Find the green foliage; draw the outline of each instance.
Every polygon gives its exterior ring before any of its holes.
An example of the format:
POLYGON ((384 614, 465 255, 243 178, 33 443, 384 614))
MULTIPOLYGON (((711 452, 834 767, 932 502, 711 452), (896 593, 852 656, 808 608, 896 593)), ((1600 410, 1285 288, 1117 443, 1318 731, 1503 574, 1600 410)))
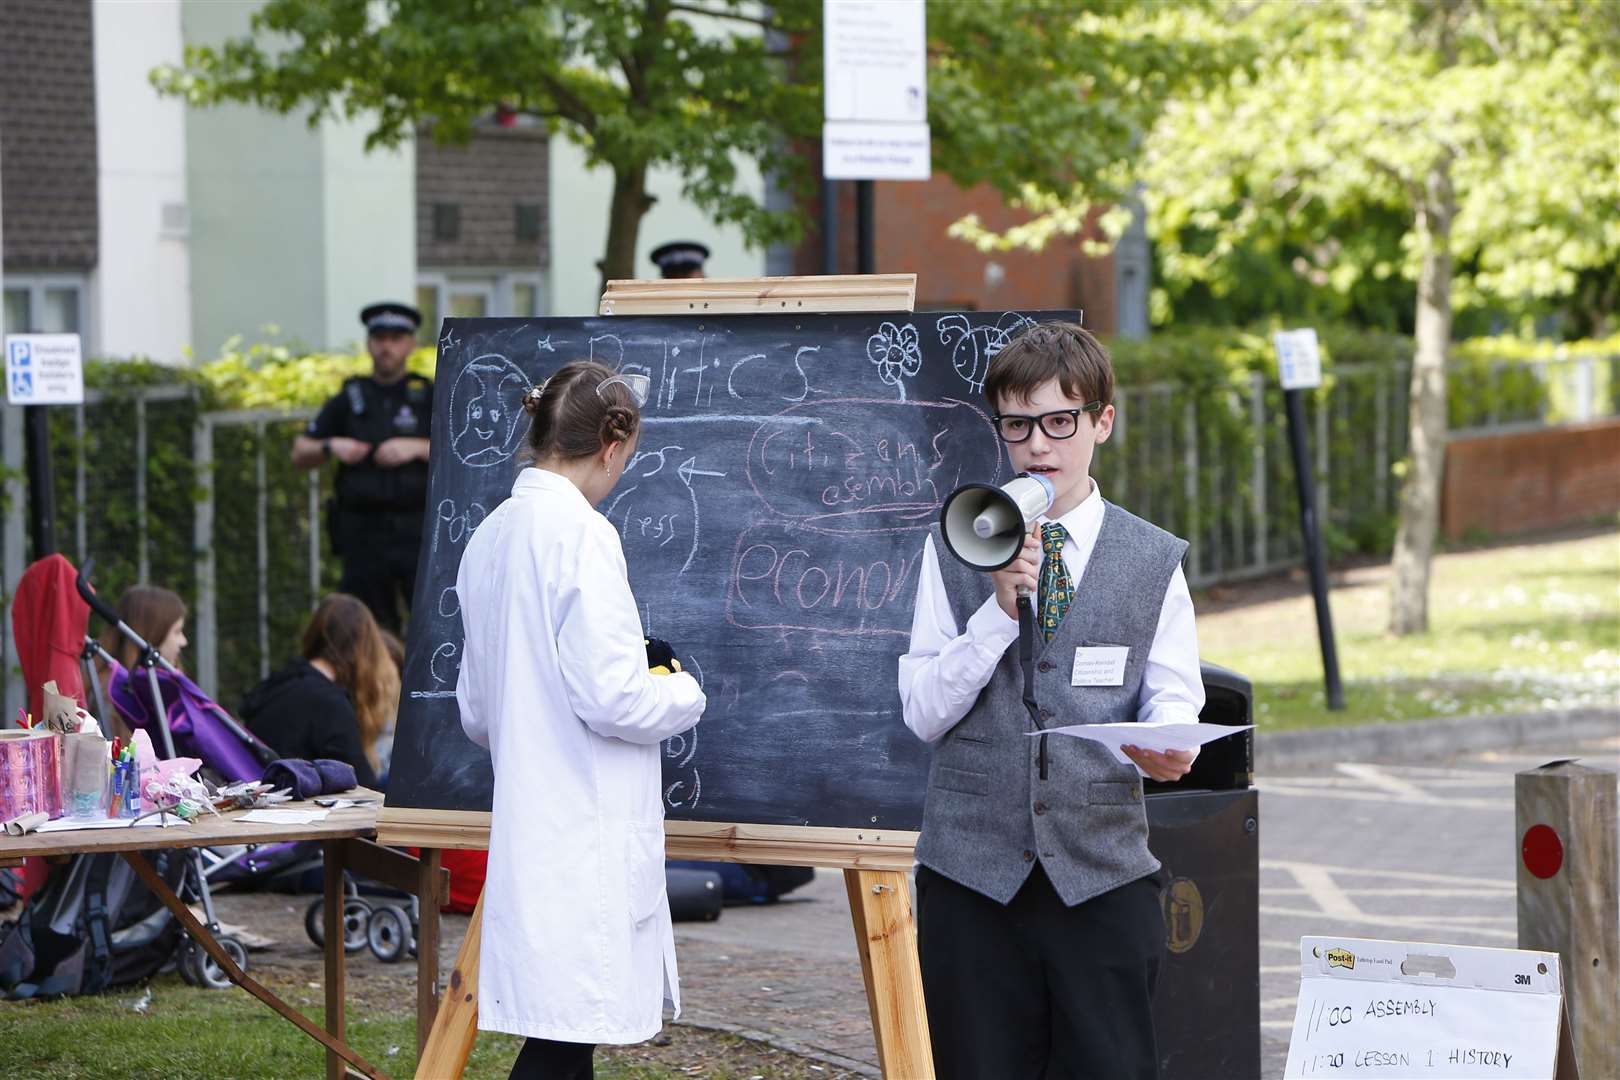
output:
MULTIPOLYGON (((430 121, 435 138, 460 142, 499 105, 538 118, 582 147, 590 164, 609 167, 616 183, 605 258, 609 276, 629 276, 638 223, 653 203, 644 190, 648 167, 671 168, 680 178, 684 194, 718 223, 734 223, 756 244, 795 240, 808 222, 802 205, 816 179, 807 146, 819 139, 823 115, 821 0, 689 0, 269 0, 252 16, 253 35, 214 46, 187 45, 182 65, 153 72, 157 88, 197 106, 246 102, 285 113, 304 109, 311 123, 338 116, 370 123, 370 145, 396 145, 430 121), (741 162, 799 199, 786 210, 768 209, 739 182, 741 162)), ((982 182, 1034 206, 1119 198, 1127 189, 1123 166, 1168 93, 1224 67, 1219 45, 1170 32, 1185 16, 1146 0, 1074 0, 1061 4, 997 0, 937 1, 928 5, 929 116, 934 140, 934 167, 966 186, 982 182)))
MULTIPOLYGON (((322 536, 331 469, 301 474, 290 465, 290 445, 304 418, 337 390, 346 376, 368 370, 365 356, 336 353, 298 355, 283 346, 232 344, 219 357, 193 367, 171 367, 143 361, 89 361, 86 380, 104 399, 86 408, 82 434, 72 409, 51 409, 59 542, 71 557, 96 556, 98 588, 111 599, 139 580, 144 551, 147 581, 174 588, 194 607, 198 588, 194 528, 202 483, 192 455, 198 421, 213 413, 213 545, 219 700, 232 707, 264 671, 292 653, 311 602, 336 587, 339 569, 322 536), (146 415, 144 519, 137 498, 137 414, 146 415), (258 525, 261 513, 267 526, 261 563, 258 525), (262 508, 257 478, 261 467, 265 478, 262 508), (77 537, 81 507, 86 535, 77 537)), ((1275 328, 1195 326, 1145 339, 1112 341, 1122 419, 1093 466, 1107 497, 1199 543, 1194 576, 1210 579, 1298 556, 1297 502, 1270 335, 1275 328)), ((1317 477, 1326 503, 1325 532, 1333 555, 1388 552, 1393 539, 1397 464, 1405 453, 1407 380, 1414 344, 1400 335, 1321 325, 1325 383, 1307 398, 1307 425, 1314 448, 1325 433, 1328 470, 1317 477)), ((1509 337, 1468 341, 1458 345, 1450 379, 1454 426, 1468 426, 1545 414, 1560 419, 1561 382, 1535 376, 1530 362, 1568 357, 1620 355, 1620 338, 1553 347, 1509 337)), ((1619 413, 1620 402, 1611 402, 1613 361, 1595 365, 1597 398, 1619 413)), ((411 358, 411 368, 432 376, 435 355, 423 349, 411 358)))
POLYGON ((1225 30, 1253 43, 1254 63, 1209 90, 1175 99, 1146 139, 1141 174, 1147 185, 1148 218, 1173 307, 1177 292, 1196 300, 1198 283, 1214 298, 1243 293, 1257 252, 1363 305, 1375 281, 1415 280, 1422 255, 1436 242, 1447 246, 1457 265, 1454 295, 1459 307, 1576 296, 1587 272, 1612 271, 1620 257, 1620 146, 1613 134, 1620 110, 1620 17, 1615 6, 1560 0, 1531 4, 1493 0, 1464 0, 1450 5, 1413 5, 1400 0, 1361 0, 1338 4, 1262 4, 1229 7, 1225 30), (1443 231, 1433 218, 1436 170, 1447 173, 1456 193, 1456 215, 1443 231))

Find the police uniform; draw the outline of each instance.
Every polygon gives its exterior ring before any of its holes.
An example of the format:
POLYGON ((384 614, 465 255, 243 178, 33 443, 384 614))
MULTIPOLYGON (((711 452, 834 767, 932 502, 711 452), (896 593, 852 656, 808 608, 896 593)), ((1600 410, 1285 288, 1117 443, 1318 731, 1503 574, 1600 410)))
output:
POLYGON ((692 241, 674 241, 662 245, 650 252, 650 258, 659 268, 663 279, 705 277, 705 262, 711 252, 705 245, 692 241))
MULTIPOLYGON (((370 456, 356 465, 337 464, 334 498, 328 504, 328 528, 332 546, 344 565, 339 589, 364 601, 384 629, 399 630, 399 598, 408 610, 413 595, 428 487, 429 463, 415 460, 393 467, 378 466, 370 456)), ((433 382, 420 374, 408 372, 400 380, 384 386, 370 376, 350 377, 307 426, 306 435, 313 439, 354 438, 376 447, 391 437, 430 437, 433 382)), ((414 311, 401 305, 377 305, 362 314, 370 330, 414 330, 414 311)))

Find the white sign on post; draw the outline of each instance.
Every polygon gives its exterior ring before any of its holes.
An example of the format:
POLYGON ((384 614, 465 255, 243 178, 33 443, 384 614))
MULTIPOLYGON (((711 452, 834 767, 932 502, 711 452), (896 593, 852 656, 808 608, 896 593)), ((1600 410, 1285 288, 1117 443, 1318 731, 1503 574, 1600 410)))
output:
POLYGON ((1284 1080, 1311 1080, 1318 1077, 1447 1078, 1497 1077, 1512 1080, 1574 1080, 1573 1050, 1560 1053, 1567 1044, 1558 953, 1344 938, 1308 937, 1301 938, 1301 983, 1284 1080))
POLYGON ((827 179, 928 179, 931 169, 926 92, 926 45, 924 0, 824 0, 824 103, 823 172, 827 179))
POLYGON ((1280 331, 1274 334, 1274 342, 1278 358, 1281 385, 1284 390, 1317 388, 1321 383, 1321 365, 1317 336, 1314 329, 1307 328, 1290 331, 1280 331))
POLYGON ((22 334, 5 336, 7 398, 11 405, 82 404, 84 398, 81 347, 79 334, 22 334))

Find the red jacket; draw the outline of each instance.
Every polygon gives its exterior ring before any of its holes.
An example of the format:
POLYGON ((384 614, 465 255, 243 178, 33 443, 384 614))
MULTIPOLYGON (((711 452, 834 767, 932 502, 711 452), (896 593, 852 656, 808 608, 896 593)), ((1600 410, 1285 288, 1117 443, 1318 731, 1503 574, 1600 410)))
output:
POLYGON ((42 685, 54 679, 60 693, 86 703, 79 659, 84 645, 90 608, 76 593, 76 570, 61 554, 52 554, 31 564, 21 576, 12 607, 12 621, 19 660, 28 690, 28 708, 37 721, 43 721, 42 685))

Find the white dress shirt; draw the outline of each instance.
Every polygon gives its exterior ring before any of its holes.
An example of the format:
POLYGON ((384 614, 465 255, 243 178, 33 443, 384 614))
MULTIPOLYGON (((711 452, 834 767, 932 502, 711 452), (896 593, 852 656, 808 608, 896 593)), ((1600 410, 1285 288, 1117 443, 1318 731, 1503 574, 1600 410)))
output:
MULTIPOLYGON (((967 714, 1008 648, 1018 639, 1018 621, 1005 614, 993 593, 969 619, 965 632, 959 630, 939 568, 938 555, 930 535, 925 544, 909 649, 899 660, 899 686, 905 724, 927 743, 938 740, 967 714)), ((1177 565, 1167 587, 1143 677, 1137 713, 1138 723, 1196 722, 1205 700, 1199 662, 1193 606, 1183 570, 1177 565)), ((1089 496, 1057 520, 1068 534, 1061 554, 1071 581, 1080 587, 1103 521, 1104 502, 1095 481, 1089 496)), ((1079 591, 1074 603, 1084 603, 1084 592, 1079 591)))

